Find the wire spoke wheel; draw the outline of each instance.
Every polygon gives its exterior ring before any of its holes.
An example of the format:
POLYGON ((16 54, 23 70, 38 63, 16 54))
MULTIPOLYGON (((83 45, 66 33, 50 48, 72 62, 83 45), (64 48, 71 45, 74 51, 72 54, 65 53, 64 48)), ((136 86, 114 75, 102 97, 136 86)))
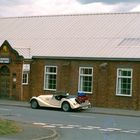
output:
POLYGON ((39 107, 38 102, 36 100, 32 100, 31 103, 31 108, 35 109, 39 107))
POLYGON ((63 111, 67 112, 70 111, 71 107, 70 109, 70 106, 68 102, 64 102, 62 105, 62 107, 63 111))

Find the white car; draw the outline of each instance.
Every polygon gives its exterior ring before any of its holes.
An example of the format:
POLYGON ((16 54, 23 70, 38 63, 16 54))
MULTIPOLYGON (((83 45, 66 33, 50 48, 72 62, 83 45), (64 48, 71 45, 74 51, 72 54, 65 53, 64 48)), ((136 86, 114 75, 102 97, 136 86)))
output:
POLYGON ((60 94, 58 95, 57 93, 56 95, 52 94, 50 95, 41 95, 37 97, 35 97, 35 96, 30 99, 31 108, 35 109, 39 107, 47 107, 56 108, 60 108, 64 111, 66 112, 71 110, 74 109, 88 109, 91 105, 87 97, 88 96, 72 96, 60 94))

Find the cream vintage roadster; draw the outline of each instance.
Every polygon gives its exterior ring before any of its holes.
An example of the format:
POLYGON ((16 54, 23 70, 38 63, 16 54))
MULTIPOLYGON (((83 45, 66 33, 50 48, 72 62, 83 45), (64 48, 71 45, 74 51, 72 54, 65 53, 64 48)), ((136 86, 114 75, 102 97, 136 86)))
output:
POLYGON ((60 108, 64 111, 66 112, 71 110, 78 109, 88 109, 91 105, 89 101, 87 96, 85 94, 76 96, 72 96, 65 94, 52 94, 48 95, 42 95, 35 97, 35 96, 30 99, 30 102, 31 108, 35 109, 41 107, 47 107, 56 108, 60 108))

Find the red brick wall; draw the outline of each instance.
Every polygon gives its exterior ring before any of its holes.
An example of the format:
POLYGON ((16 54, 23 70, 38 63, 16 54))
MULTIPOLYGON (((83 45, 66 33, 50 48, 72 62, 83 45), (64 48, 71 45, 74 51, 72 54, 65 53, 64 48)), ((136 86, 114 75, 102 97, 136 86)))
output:
POLYGON ((31 73, 30 88, 31 96, 36 95, 44 94, 48 94, 52 92, 48 91, 44 91, 44 69, 45 65, 53 65, 58 67, 57 91, 69 92, 71 94, 77 94, 78 89, 79 69, 80 66, 88 66, 93 67, 94 74, 93 85, 93 93, 88 95, 93 106, 108 107, 122 108, 133 109, 140 109, 140 102, 139 104, 140 98, 139 88, 140 80, 140 73, 139 75, 140 63, 138 62, 131 62, 103 61, 92 61, 60 60, 35 59, 32 63, 31 68, 31 73), (133 70, 133 90, 132 97, 130 97, 116 96, 116 84, 117 68, 132 68, 133 70))
POLYGON ((12 99, 21 100, 22 97, 21 92, 21 88, 22 72, 22 63, 23 63, 22 59, 20 60, 19 61, 15 55, 11 53, 11 55, 9 57, 11 58, 11 62, 8 64, 0 64, 0 68, 3 68, 1 67, 5 66, 9 69, 10 73, 9 77, 10 81, 9 87, 8 87, 10 91, 9 90, 10 94, 9 92, 9 98, 12 99))
MULTIPOLYGON (((105 107, 113 107, 117 108, 134 109, 138 109, 139 107, 137 101, 138 101, 139 91, 138 89, 139 85, 139 63, 129 62, 108 62, 108 64, 109 64, 107 69, 108 73, 108 77, 106 81, 108 84, 108 85, 105 97, 104 98, 106 101, 105 107), (120 96, 116 96, 116 84, 117 72, 117 68, 131 68, 133 69, 133 73, 132 92, 132 97, 126 97, 120 96)), ((102 84, 100 88, 103 89, 102 84)), ((100 94, 99 91, 98 94, 100 94)))

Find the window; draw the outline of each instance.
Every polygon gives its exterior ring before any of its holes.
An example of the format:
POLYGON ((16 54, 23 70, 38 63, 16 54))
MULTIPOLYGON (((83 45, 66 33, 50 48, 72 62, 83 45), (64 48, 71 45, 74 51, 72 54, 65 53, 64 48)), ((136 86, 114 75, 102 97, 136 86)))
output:
POLYGON ((79 70, 79 89, 77 90, 87 93, 92 93, 92 90, 93 86, 92 88, 93 78, 93 68, 91 67, 80 67, 79 70))
POLYGON ((55 66, 45 66, 45 72, 44 85, 44 89, 47 90, 56 90, 56 86, 57 76, 57 67, 55 66))
POLYGON ((23 75, 22 80, 22 84, 28 84, 28 72, 24 72, 23 75))
POLYGON ((117 84, 116 88, 117 86, 116 91, 116 95, 127 96, 131 96, 132 94, 132 69, 128 69, 120 68, 117 70, 117 84))
MULTIPOLYGON (((30 68, 30 64, 23 64, 23 69, 22 67, 23 72, 22 77, 22 83, 23 85, 27 85, 29 82, 29 76, 30 68)), ((14 75, 13 74, 13 76, 14 76, 14 75)))

